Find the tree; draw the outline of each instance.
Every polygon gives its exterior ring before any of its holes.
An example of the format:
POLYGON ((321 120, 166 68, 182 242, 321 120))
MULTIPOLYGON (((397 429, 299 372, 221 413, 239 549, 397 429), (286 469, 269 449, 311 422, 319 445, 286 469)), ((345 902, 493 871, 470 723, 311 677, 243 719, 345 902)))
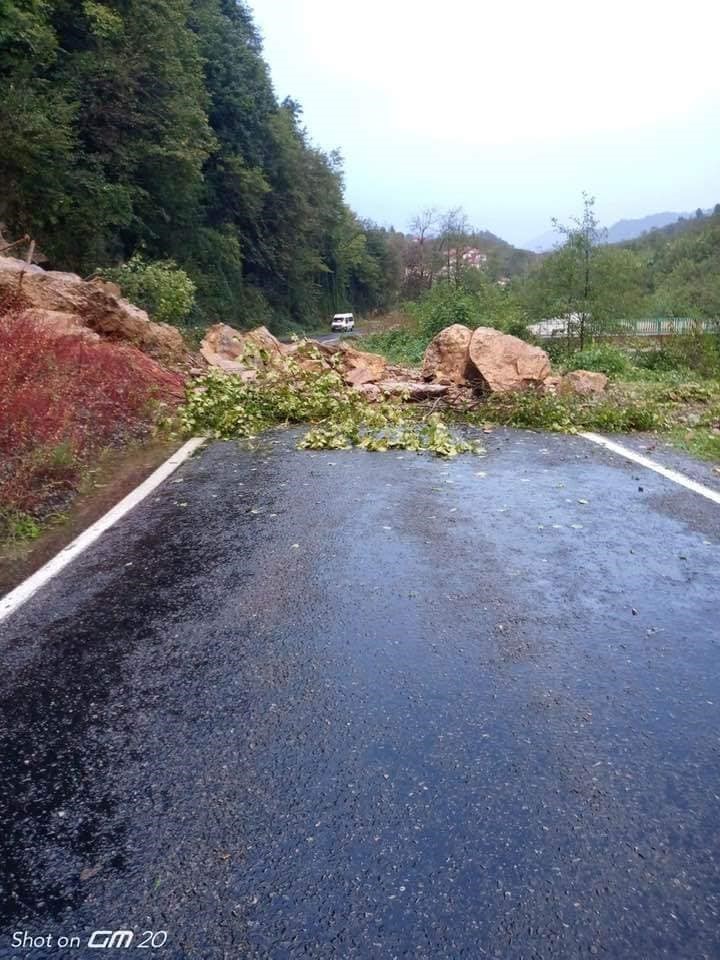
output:
POLYGON ((431 238, 438 221, 438 214, 436 208, 426 208, 411 220, 409 227, 418 246, 417 273, 420 288, 426 288, 432 286, 433 275, 432 258, 432 250, 428 258, 427 240, 431 238))
POLYGON ((567 227, 553 221, 565 240, 563 245, 543 258, 518 291, 518 296, 528 316, 535 320, 563 318, 569 341, 578 338, 581 350, 591 336, 613 328, 615 321, 640 314, 646 290, 646 280, 643 257, 634 250, 604 243, 605 233, 599 226, 594 213, 594 199, 583 193, 583 213, 567 227))
POLYGON ((443 271, 446 281, 458 283, 465 268, 464 255, 467 248, 470 231, 469 220, 462 207, 449 209, 440 219, 439 249, 444 253, 444 261, 443 271))
POLYGON ((554 218, 552 222, 555 230, 565 238, 558 277, 564 289, 567 309, 567 322, 568 336, 577 335, 582 350, 589 331, 588 326, 593 318, 592 311, 594 268, 598 246, 606 237, 606 231, 601 228, 594 212, 595 198, 583 191, 583 208, 582 215, 571 220, 570 225, 564 225, 554 218))
POLYGON ((259 321, 283 324, 317 322, 318 313, 354 298, 371 310, 394 298, 398 287, 398 242, 377 227, 360 222, 344 203, 342 157, 316 149, 303 125, 301 105, 290 99, 278 103, 263 56, 260 38, 245 0, 3 0, 0 5, 0 217, 14 235, 31 232, 54 266, 89 273, 126 264, 139 254, 149 271, 172 260, 196 286, 194 319, 248 325, 259 321))

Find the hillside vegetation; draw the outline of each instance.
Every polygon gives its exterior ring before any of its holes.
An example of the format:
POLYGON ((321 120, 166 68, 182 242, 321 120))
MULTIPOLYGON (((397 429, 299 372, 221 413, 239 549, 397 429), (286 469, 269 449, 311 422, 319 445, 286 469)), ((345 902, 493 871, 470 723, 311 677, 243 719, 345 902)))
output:
POLYGON ((278 103, 249 8, 237 0, 56 0, 5 0, 0 11, 0 220, 14 239, 26 232, 35 238, 52 266, 88 274, 113 268, 136 257, 163 263, 166 270, 180 264, 194 285, 191 306, 171 318, 207 323, 223 319, 246 325, 272 320, 276 326, 308 323, 321 314, 351 303, 358 311, 387 305, 398 285, 400 268, 391 233, 359 220, 343 201, 342 158, 316 149, 303 126, 301 107, 290 99, 278 103))

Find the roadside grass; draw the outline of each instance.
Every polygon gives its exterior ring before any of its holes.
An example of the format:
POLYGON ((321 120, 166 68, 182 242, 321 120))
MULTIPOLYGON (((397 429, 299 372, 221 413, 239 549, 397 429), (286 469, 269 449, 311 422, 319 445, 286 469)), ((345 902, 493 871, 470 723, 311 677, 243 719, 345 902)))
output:
POLYGON ((11 543, 22 542, 27 542, 37 539, 41 532, 41 526, 32 516, 22 511, 8 508, 0 508, 0 543, 7 542, 11 543))
POLYGON ((21 318, 23 304, 5 299, 0 305, 0 542, 35 538, 42 524, 62 510, 78 490, 85 469, 100 457, 102 451, 150 436, 183 398, 183 377, 166 370, 132 346, 87 341, 77 335, 53 336, 37 324, 21 318))
POLYGON ((469 421, 483 424, 494 423, 521 428, 536 429, 571 433, 586 430, 598 430, 608 432, 650 431, 664 429, 667 425, 666 412, 659 404, 629 397, 622 398, 614 396, 598 399, 544 395, 534 392, 490 396, 478 410, 468 415, 469 421))
POLYGON ((371 334, 354 342, 358 349, 380 354, 392 363, 408 366, 420 366, 427 346, 427 341, 416 331, 412 327, 371 334))
POLYGON ((596 431, 604 433, 654 432, 698 457, 720 463, 720 383, 711 380, 681 383, 627 381, 611 383, 607 394, 592 398, 544 395, 535 392, 491 396, 467 418, 470 422, 483 425, 498 424, 521 428, 573 433, 584 431, 596 431))

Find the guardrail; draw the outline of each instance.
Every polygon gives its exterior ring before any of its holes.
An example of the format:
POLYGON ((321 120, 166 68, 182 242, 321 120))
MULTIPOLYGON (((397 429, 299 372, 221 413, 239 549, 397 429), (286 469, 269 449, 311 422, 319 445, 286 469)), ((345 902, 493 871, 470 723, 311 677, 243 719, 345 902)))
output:
MULTIPOLYGON (((666 336, 705 332, 720 333, 720 319, 672 318, 621 319, 603 325, 601 329, 596 329, 591 321, 586 321, 585 330, 588 335, 605 337, 618 336, 632 337, 653 336, 666 336)), ((529 328, 535 336, 542 338, 558 338, 568 336, 568 321, 559 318, 532 324, 529 328)), ((570 325, 570 336, 576 337, 579 332, 579 324, 574 320, 570 325)))

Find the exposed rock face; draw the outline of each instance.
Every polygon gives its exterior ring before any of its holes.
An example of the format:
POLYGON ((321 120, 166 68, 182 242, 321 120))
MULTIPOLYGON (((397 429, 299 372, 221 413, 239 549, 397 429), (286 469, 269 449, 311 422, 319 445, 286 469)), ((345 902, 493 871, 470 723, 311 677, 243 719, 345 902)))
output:
POLYGON ((577 369, 566 374, 561 378, 557 390, 562 395, 575 394, 581 396, 588 396, 599 395, 605 391, 608 383, 608 378, 605 374, 577 369))
POLYGON ((426 349, 421 376, 425 379, 450 384, 462 384, 476 376, 469 357, 469 347, 473 332, 462 324, 454 324, 442 330, 431 342, 426 349))
POLYGON ((37 308, 29 308, 19 313, 19 320, 35 324, 56 336, 63 336, 70 335, 79 336, 87 342, 97 342, 101 339, 100 335, 84 325, 76 314, 60 311, 37 308))
POLYGON ((177 329, 165 324, 151 322, 146 312, 121 298, 119 288, 115 285, 101 280, 85 281, 75 274, 49 271, 13 258, 0 257, 0 293, 19 294, 32 307, 47 312, 61 313, 76 316, 77 324, 108 338, 130 342, 145 352, 160 359, 175 362, 186 359, 187 353, 182 336, 177 329))
POLYGON ((550 374, 550 361, 546 352, 515 337, 500 332, 492 328, 480 327, 473 331, 469 346, 469 358, 482 379, 483 384, 492 392, 514 392, 540 386, 550 374))
POLYGON ((237 374, 248 380, 256 378, 259 371, 280 361, 283 355, 282 344, 263 326, 248 332, 241 332, 226 324, 217 324, 209 328, 201 344, 201 352, 206 361, 211 365, 227 372, 237 374))

